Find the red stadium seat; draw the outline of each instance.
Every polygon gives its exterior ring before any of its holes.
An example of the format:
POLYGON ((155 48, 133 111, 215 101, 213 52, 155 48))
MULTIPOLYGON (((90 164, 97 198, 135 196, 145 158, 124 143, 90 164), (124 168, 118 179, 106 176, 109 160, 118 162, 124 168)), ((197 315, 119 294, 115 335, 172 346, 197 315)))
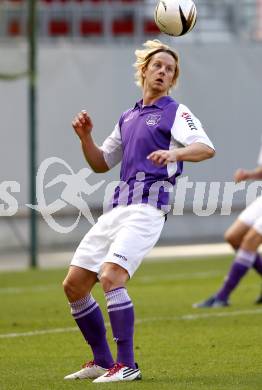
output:
POLYGON ((134 24, 133 19, 121 18, 123 19, 116 19, 113 21, 112 28, 112 33, 115 35, 132 35, 134 32, 134 24))
POLYGON ((22 34, 22 30, 21 21, 18 19, 13 19, 9 21, 8 26, 8 35, 13 36, 20 36, 22 34))
POLYGON ((154 20, 149 19, 145 19, 147 20, 144 20, 143 28, 144 34, 159 34, 160 32, 160 31, 156 24, 154 20))
POLYGON ((43 2, 49 4, 53 3, 54 5, 54 3, 59 4, 67 3, 71 0, 40 0, 43 2))
POLYGON ((54 19, 49 21, 49 35, 54 36, 68 36, 70 33, 70 25, 68 21, 63 19, 54 19))
POLYGON ((80 34, 83 36, 98 35, 102 35, 103 33, 103 22, 100 20, 83 19, 80 23, 80 34))

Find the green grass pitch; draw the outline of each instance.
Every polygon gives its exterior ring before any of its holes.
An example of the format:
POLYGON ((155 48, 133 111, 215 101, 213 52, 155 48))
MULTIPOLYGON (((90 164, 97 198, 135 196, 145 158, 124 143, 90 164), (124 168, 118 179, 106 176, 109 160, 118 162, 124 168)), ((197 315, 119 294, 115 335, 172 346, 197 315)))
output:
MULTIPOLYGON (((145 262, 129 283, 129 293, 134 302, 136 314, 135 353, 143 375, 143 381, 112 384, 94 384, 90 381, 64 381, 63 376, 77 370, 84 361, 90 359, 89 349, 85 344, 72 319, 61 286, 66 270, 42 270, 6 273, 0 273, 0 390, 47 390, 114 389, 163 390, 167 389, 182 390, 261 390, 262 386, 261 352, 262 344, 261 324, 262 320, 262 307, 253 304, 261 285, 259 278, 252 270, 232 296, 232 307, 219 309, 192 309, 192 303, 207 297, 219 288, 232 258, 214 258, 204 259, 194 259, 171 261, 145 262)), ((106 322, 108 322, 103 295, 98 285, 93 292, 105 314, 106 322)), ((108 337, 114 353, 115 349, 110 329, 108 329, 108 337)))

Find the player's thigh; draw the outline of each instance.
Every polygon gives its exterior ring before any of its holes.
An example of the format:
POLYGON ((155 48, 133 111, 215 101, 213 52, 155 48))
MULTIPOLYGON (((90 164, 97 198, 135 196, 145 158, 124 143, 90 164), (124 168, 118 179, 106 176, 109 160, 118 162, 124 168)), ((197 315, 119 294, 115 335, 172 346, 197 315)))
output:
POLYGON ((158 210, 151 206, 138 208, 133 207, 133 213, 126 220, 117 234, 112 244, 106 257, 105 262, 109 262, 117 264, 127 270, 130 278, 137 269, 146 255, 155 245, 159 238, 164 225, 165 220, 163 214, 158 210))
POLYGON ((253 227, 257 220, 261 217, 262 217, 262 196, 260 196, 254 201, 243 211, 241 213, 238 218, 240 221, 247 225, 251 227, 253 227))
POLYGON ((109 249, 111 244, 110 231, 107 221, 110 217, 110 213, 108 216, 104 216, 100 217, 98 221, 89 231, 84 237, 81 241, 79 245, 74 254, 73 258, 71 262, 71 266, 80 267, 93 272, 98 273, 104 261, 104 259, 109 249))

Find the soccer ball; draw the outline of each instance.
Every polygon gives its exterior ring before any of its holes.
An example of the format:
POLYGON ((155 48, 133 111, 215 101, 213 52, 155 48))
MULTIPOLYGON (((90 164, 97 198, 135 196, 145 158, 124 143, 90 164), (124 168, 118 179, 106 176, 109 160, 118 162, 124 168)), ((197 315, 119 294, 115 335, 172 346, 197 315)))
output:
POLYGON ((195 4, 192 0, 159 0, 159 1, 155 9, 155 21, 158 27, 163 33, 173 36, 179 36, 183 35, 192 30, 195 25, 197 17, 197 12, 195 4))

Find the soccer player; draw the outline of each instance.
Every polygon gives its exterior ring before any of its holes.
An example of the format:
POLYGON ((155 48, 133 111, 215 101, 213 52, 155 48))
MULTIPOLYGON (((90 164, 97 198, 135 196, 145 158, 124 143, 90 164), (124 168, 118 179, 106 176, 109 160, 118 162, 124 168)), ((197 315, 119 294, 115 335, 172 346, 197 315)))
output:
MULTIPOLYGON (((262 260, 258 252, 258 248, 262 241, 262 196, 260 196, 246 208, 228 230, 226 231, 225 236, 226 241, 231 245, 236 252, 236 255, 230 269, 220 290, 214 295, 202 302, 194 304, 193 307, 198 308, 211 308, 228 306, 229 304, 228 300, 230 295, 252 266, 261 277, 262 275, 262 260)), ((262 180, 262 146, 261 149, 258 161, 258 167, 252 170, 238 169, 235 173, 234 178, 237 183, 246 180, 262 180)), ((262 295, 257 299, 256 303, 262 303, 262 295)))
POLYGON ((72 315, 93 353, 93 357, 81 370, 69 375, 65 379, 95 378, 94 383, 141 380, 141 373, 134 359, 133 337, 134 333, 134 310, 132 301, 127 291, 126 285, 146 255, 157 242, 164 224, 166 214, 170 209, 169 194, 182 170, 184 161, 198 162, 214 156, 214 147, 204 131, 200 122, 185 105, 179 103, 169 96, 170 91, 177 81, 179 73, 178 55, 173 49, 157 40, 144 42, 144 48, 135 52, 136 58, 135 66, 137 84, 142 88, 142 99, 131 108, 122 114, 111 135, 106 139, 101 147, 96 146, 91 135, 93 125, 89 114, 85 111, 80 112, 73 120, 72 125, 81 142, 84 155, 91 168, 98 173, 108 171, 121 161, 120 183, 115 189, 108 211, 103 214, 84 237, 75 253, 67 276, 64 282, 64 289, 70 305, 72 315), (104 321, 99 305, 91 294, 91 290, 98 280, 104 292, 113 335, 117 345, 117 358, 113 359, 107 342, 104 321))

